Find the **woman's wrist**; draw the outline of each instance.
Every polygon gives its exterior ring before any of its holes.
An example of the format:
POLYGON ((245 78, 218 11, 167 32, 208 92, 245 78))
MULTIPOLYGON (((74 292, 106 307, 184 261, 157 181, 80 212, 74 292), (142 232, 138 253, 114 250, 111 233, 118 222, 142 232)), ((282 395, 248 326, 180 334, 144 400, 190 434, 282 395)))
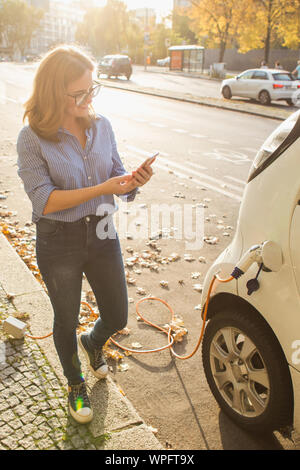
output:
POLYGON ((97 192, 99 193, 98 196, 100 196, 108 194, 107 191, 107 186, 106 182, 102 183, 101 183, 97 185, 97 192))

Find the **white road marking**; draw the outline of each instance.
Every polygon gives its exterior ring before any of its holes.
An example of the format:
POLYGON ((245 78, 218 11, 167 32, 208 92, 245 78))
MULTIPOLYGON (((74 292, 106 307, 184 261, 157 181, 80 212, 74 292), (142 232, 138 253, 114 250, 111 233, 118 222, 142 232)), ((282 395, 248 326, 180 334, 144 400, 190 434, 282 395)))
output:
POLYGON ((258 151, 258 149, 256 149, 248 147, 241 147, 241 150, 244 150, 255 153, 255 155, 258 151))
POLYGON ((200 170, 207 170, 207 167, 202 166, 196 163, 190 162, 191 161, 186 161, 186 165, 187 164, 196 168, 200 170))
POLYGON ((159 151, 159 154, 163 156, 168 157, 170 156, 168 153, 159 151))
POLYGON ((207 157, 211 157, 216 159, 219 160, 223 160, 228 161, 235 164, 242 164, 246 162, 251 162, 251 161, 246 154, 240 152, 216 148, 213 151, 209 152, 205 152, 203 155, 207 157))
POLYGON ((181 119, 174 118, 170 116, 164 116, 160 114, 160 117, 162 117, 166 119, 166 120, 170 120, 183 124, 188 125, 186 124, 191 124, 190 122, 183 120, 179 120, 181 119))
POLYGON ((188 131, 183 129, 170 129, 174 132, 181 133, 188 133, 188 131))
POLYGON ((12 102, 15 103, 19 103, 19 101, 8 97, 5 97, 6 101, 12 102))
POLYGON ((230 142, 222 140, 213 139, 209 139, 210 142, 223 145, 227 145, 231 143, 230 142))
POLYGON ((229 179, 244 186, 246 185, 246 182, 234 177, 226 175, 225 178, 229 179))
POLYGON ((149 122, 150 125, 156 127, 163 128, 168 127, 164 124, 153 122, 149 122))
POLYGON ((16 87, 20 86, 20 83, 10 80, 5 79, 5 82, 10 85, 12 85, 16 87))
POLYGON ((137 122, 145 123, 148 121, 142 118, 138 118, 132 117, 133 120, 137 122))
POLYGON ((199 139, 203 138, 207 138, 207 136, 199 134, 190 134, 191 137, 198 138, 199 139))
MULTIPOLYGON (((171 168, 175 175, 179 176, 182 178, 187 179, 191 182, 205 187, 221 194, 227 196, 240 202, 243 198, 241 196, 225 190, 217 186, 215 186, 205 181, 206 178, 211 181, 216 183, 221 186, 225 184, 223 181, 195 171, 165 158, 161 158, 156 160, 155 167, 160 168, 169 172, 171 168), (195 178, 191 179, 189 175, 176 170, 177 167, 180 170, 186 171, 204 179, 204 181, 195 178)), ((125 146, 129 150, 147 157, 151 155, 150 153, 136 147, 132 146, 125 146)), ((237 191, 242 192, 241 188, 234 187, 237 191)), ((144 161, 137 157, 140 162, 144 161)))
POLYGON ((126 148, 132 151, 143 155, 147 157, 149 157, 153 154, 150 152, 146 151, 134 146, 126 145, 126 148))

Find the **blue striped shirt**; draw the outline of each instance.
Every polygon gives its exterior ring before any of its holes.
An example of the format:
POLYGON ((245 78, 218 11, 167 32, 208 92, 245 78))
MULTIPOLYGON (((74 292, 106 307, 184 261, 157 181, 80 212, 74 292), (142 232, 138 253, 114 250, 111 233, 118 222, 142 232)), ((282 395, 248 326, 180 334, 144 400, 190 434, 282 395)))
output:
MULTIPOLYGON (((32 204, 32 220, 35 224, 41 217, 68 222, 72 222, 90 214, 104 215, 98 207, 104 203, 105 207, 111 207, 111 211, 104 212, 114 213, 118 208, 113 195, 102 195, 74 207, 59 211, 53 212, 43 216, 43 211, 50 195, 53 190, 72 190, 101 184, 111 177, 120 176, 126 173, 118 152, 115 137, 109 120, 98 113, 90 128, 86 129, 87 138, 84 150, 77 138, 66 129, 59 128, 58 134, 61 142, 53 142, 39 137, 29 125, 22 127, 17 139, 18 165, 18 175, 22 179, 25 190, 32 204)), ((124 195, 119 195, 120 199, 130 202, 135 198, 138 188, 124 195)))

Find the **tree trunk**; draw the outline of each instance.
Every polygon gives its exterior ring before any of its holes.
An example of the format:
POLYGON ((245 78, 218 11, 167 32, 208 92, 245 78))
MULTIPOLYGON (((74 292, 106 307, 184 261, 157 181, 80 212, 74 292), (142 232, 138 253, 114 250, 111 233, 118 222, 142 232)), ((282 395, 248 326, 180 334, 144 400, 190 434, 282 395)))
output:
POLYGON ((265 42, 265 50, 264 59, 267 64, 269 60, 270 49, 271 35, 272 26, 271 23, 271 17, 273 2, 273 0, 269 0, 268 11, 267 33, 266 35, 265 42))
POLYGON ((268 26, 267 33, 265 41, 265 44, 264 59, 267 64, 269 60, 270 48, 271 32, 271 28, 269 24, 268 26))
POLYGON ((219 56, 219 62, 223 62, 224 61, 224 57, 226 49, 226 45, 227 45, 225 40, 222 40, 220 45, 219 56))

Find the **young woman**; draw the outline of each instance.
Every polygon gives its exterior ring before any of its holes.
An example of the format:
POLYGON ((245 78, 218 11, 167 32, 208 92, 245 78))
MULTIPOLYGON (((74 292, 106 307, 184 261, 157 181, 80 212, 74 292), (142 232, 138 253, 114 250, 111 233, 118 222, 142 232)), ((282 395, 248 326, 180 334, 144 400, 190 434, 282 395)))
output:
POLYGON ((105 216, 109 218, 116 209, 114 194, 129 202, 134 199, 138 187, 148 182, 153 173, 150 166, 140 168, 131 175, 127 175, 119 156, 113 131, 108 119, 94 112, 91 102, 101 86, 93 81, 94 62, 78 47, 65 45, 53 49, 42 59, 35 76, 32 95, 25 105, 24 121, 28 118, 28 124, 21 129, 17 140, 18 162, 18 173, 24 184, 24 188, 32 204, 32 221, 37 224, 36 255, 40 272, 46 285, 54 313, 53 339, 68 385, 68 398, 70 414, 79 422, 84 423, 91 421, 93 415, 78 356, 76 331, 80 309, 82 282, 84 272, 96 298, 100 314, 91 333, 80 334, 78 342, 85 354, 90 369, 97 378, 104 378, 107 374, 107 365, 102 353, 102 347, 109 337, 126 325, 128 310, 126 281, 119 239, 111 219, 109 236, 105 236, 103 226, 108 219, 99 223, 105 216))

